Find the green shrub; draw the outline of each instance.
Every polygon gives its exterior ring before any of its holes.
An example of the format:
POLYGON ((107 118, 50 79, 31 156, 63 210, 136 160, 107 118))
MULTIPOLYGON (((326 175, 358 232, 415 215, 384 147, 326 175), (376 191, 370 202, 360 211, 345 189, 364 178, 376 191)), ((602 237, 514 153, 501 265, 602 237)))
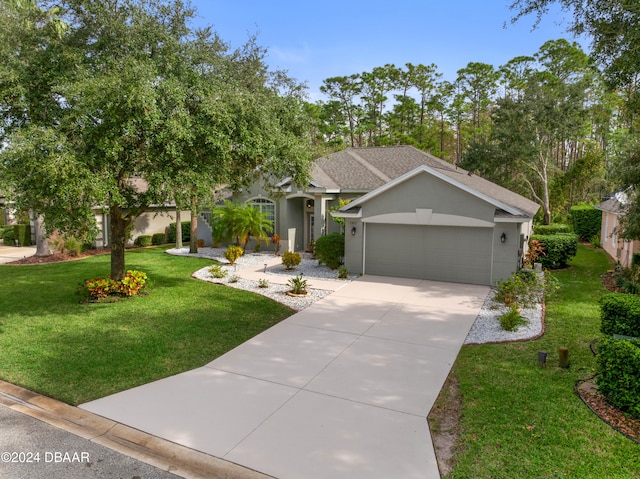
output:
POLYGON ((602 296, 600 300, 601 318, 601 332, 608 335, 616 334, 634 337, 640 337, 640 296, 618 293, 609 293, 602 296))
POLYGON ((546 225, 540 224, 542 225, 535 225, 533 234, 538 235, 552 235, 562 233, 572 233, 572 229, 570 225, 564 224, 554 224, 546 225))
POLYGON ((500 316, 499 319, 502 328, 507 331, 517 331, 518 326, 526 324, 526 320, 522 317, 516 307, 510 307, 508 311, 500 316))
POLYGON ((288 285, 291 289, 290 292, 294 294, 307 294, 307 280, 302 279, 302 276, 298 276, 288 280, 288 285))
POLYGON ((598 343, 597 368, 599 373, 596 377, 596 382, 599 390, 608 400, 612 404, 621 410, 636 418, 640 419, 640 341, 609 338, 605 338, 598 343))
POLYGON ((136 238, 134 244, 138 246, 143 247, 151 246, 152 244, 152 236, 150 235, 141 235, 136 238))
POLYGON ((577 252, 578 238, 575 234, 560 233, 553 235, 531 235, 531 241, 538 240, 543 246, 545 254, 538 256, 537 261, 541 263, 544 268, 552 269, 565 267, 570 259, 575 256, 577 252))
POLYGON ((291 270, 301 263, 301 254, 287 251, 282 254, 282 263, 287 270, 291 270))
POLYGON ((331 269, 336 269, 339 267, 344 256, 345 244, 345 239, 344 234, 336 233, 331 233, 317 239, 315 243, 315 254, 320 264, 324 264, 331 269))
POLYGON ((340 265, 338 269, 338 278, 341 279, 345 279, 348 277, 349 273, 348 269, 344 265, 340 265))
POLYGON ((209 272, 212 276, 214 278, 218 278, 218 279, 226 277, 229 271, 225 269, 220 265, 217 264, 210 267, 209 272))
POLYGON ((519 270, 506 280, 498 282, 494 300, 508 305, 517 309, 519 307, 530 308, 541 302, 545 295, 550 294, 555 289, 556 284, 550 275, 546 274, 542 275, 529 270, 519 270))
POLYGON ((224 253, 225 258, 229 261, 230 264, 235 264, 236 260, 241 257, 244 253, 244 251, 242 247, 234 245, 230 245, 224 253))
POLYGON ((575 234, 583 241, 589 241, 594 236, 598 235, 601 228, 602 216, 602 212, 593 206, 584 204, 580 204, 572 207, 570 213, 573 224, 575 234))
MULTIPOLYGON (((190 221, 181 222, 181 226, 182 238, 183 243, 188 243, 190 240, 190 233, 191 235, 190 226, 191 225, 190 221)), ((169 243, 176 243, 176 223, 174 222, 169 225, 167 234, 167 238, 169 243)))
POLYGON ((258 281, 258 286, 261 288, 267 288, 269 287, 269 283, 268 279, 262 278, 261 277, 258 281))
POLYGON ((20 246, 31 246, 31 229, 29 224, 17 224, 13 225, 14 239, 18 240, 20 246))
POLYGON ((2 236, 3 241, 5 246, 13 246, 14 244, 15 237, 14 233, 13 228, 8 228, 10 229, 5 229, 2 236))
POLYGON ((156 233, 152 235, 151 245, 161 245, 166 243, 167 242, 165 233, 156 233))

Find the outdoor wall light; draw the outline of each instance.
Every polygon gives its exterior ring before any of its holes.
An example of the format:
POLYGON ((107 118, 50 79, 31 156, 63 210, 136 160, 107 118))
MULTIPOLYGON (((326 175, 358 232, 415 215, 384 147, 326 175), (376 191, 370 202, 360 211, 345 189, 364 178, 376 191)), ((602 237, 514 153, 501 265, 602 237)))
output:
POLYGON ((506 234, 503 232, 500 237, 500 239, 501 243, 505 243, 506 241, 506 234))
POLYGON ((351 228, 351 234, 354 235, 356 234, 356 228, 355 226, 351 228))
POLYGON ((307 209, 311 209, 313 206, 313 202, 312 200, 308 200, 307 199, 306 204, 307 209))

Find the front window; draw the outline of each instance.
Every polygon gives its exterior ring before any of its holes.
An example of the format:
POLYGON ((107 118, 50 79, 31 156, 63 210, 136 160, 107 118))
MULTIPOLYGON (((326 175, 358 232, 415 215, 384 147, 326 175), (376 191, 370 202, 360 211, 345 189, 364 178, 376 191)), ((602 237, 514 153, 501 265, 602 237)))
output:
POLYGON ((259 209, 264 214, 267 219, 271 221, 275 229, 275 203, 269 199, 263 198, 256 198, 251 200, 246 203, 249 205, 259 209))

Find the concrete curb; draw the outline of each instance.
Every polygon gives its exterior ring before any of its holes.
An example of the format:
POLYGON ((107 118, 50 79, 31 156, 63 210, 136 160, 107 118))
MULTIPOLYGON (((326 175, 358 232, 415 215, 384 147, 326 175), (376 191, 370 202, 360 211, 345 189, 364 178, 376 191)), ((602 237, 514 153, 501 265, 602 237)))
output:
POLYGON ((143 462, 186 479, 267 479, 272 477, 225 460, 165 440, 48 397, 43 396, 13 384, 0 380, 0 404, 76 435, 143 462))

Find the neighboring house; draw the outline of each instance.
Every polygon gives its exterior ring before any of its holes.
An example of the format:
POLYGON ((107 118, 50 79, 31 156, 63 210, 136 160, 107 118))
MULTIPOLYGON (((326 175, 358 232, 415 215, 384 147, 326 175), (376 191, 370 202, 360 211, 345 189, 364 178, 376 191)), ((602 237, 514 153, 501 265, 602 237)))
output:
POLYGON ((282 181, 270 190, 256 185, 235 196, 236 201, 251 203, 265 211, 274 220, 275 230, 283 239, 284 248, 303 250, 308 243, 323 235, 341 229, 331 216, 344 218, 346 222, 345 264, 351 273, 384 275, 490 285, 507 277, 521 265, 527 242, 532 230, 532 220, 539 207, 536 203, 411 146, 350 148, 315 161, 309 186, 299 188, 289 180, 282 181), (336 211, 339 199, 353 199, 351 203, 336 211))
POLYGON ((628 196, 626 191, 621 191, 613 194, 610 198, 595 206, 598 209, 602 211, 602 215, 601 234, 600 239, 602 248, 624 268, 628 268, 632 266, 633 262, 633 255, 640 252, 640 242, 626 240, 619 237, 618 232, 620 224, 620 219, 625 215, 626 207, 628 203, 628 196))

